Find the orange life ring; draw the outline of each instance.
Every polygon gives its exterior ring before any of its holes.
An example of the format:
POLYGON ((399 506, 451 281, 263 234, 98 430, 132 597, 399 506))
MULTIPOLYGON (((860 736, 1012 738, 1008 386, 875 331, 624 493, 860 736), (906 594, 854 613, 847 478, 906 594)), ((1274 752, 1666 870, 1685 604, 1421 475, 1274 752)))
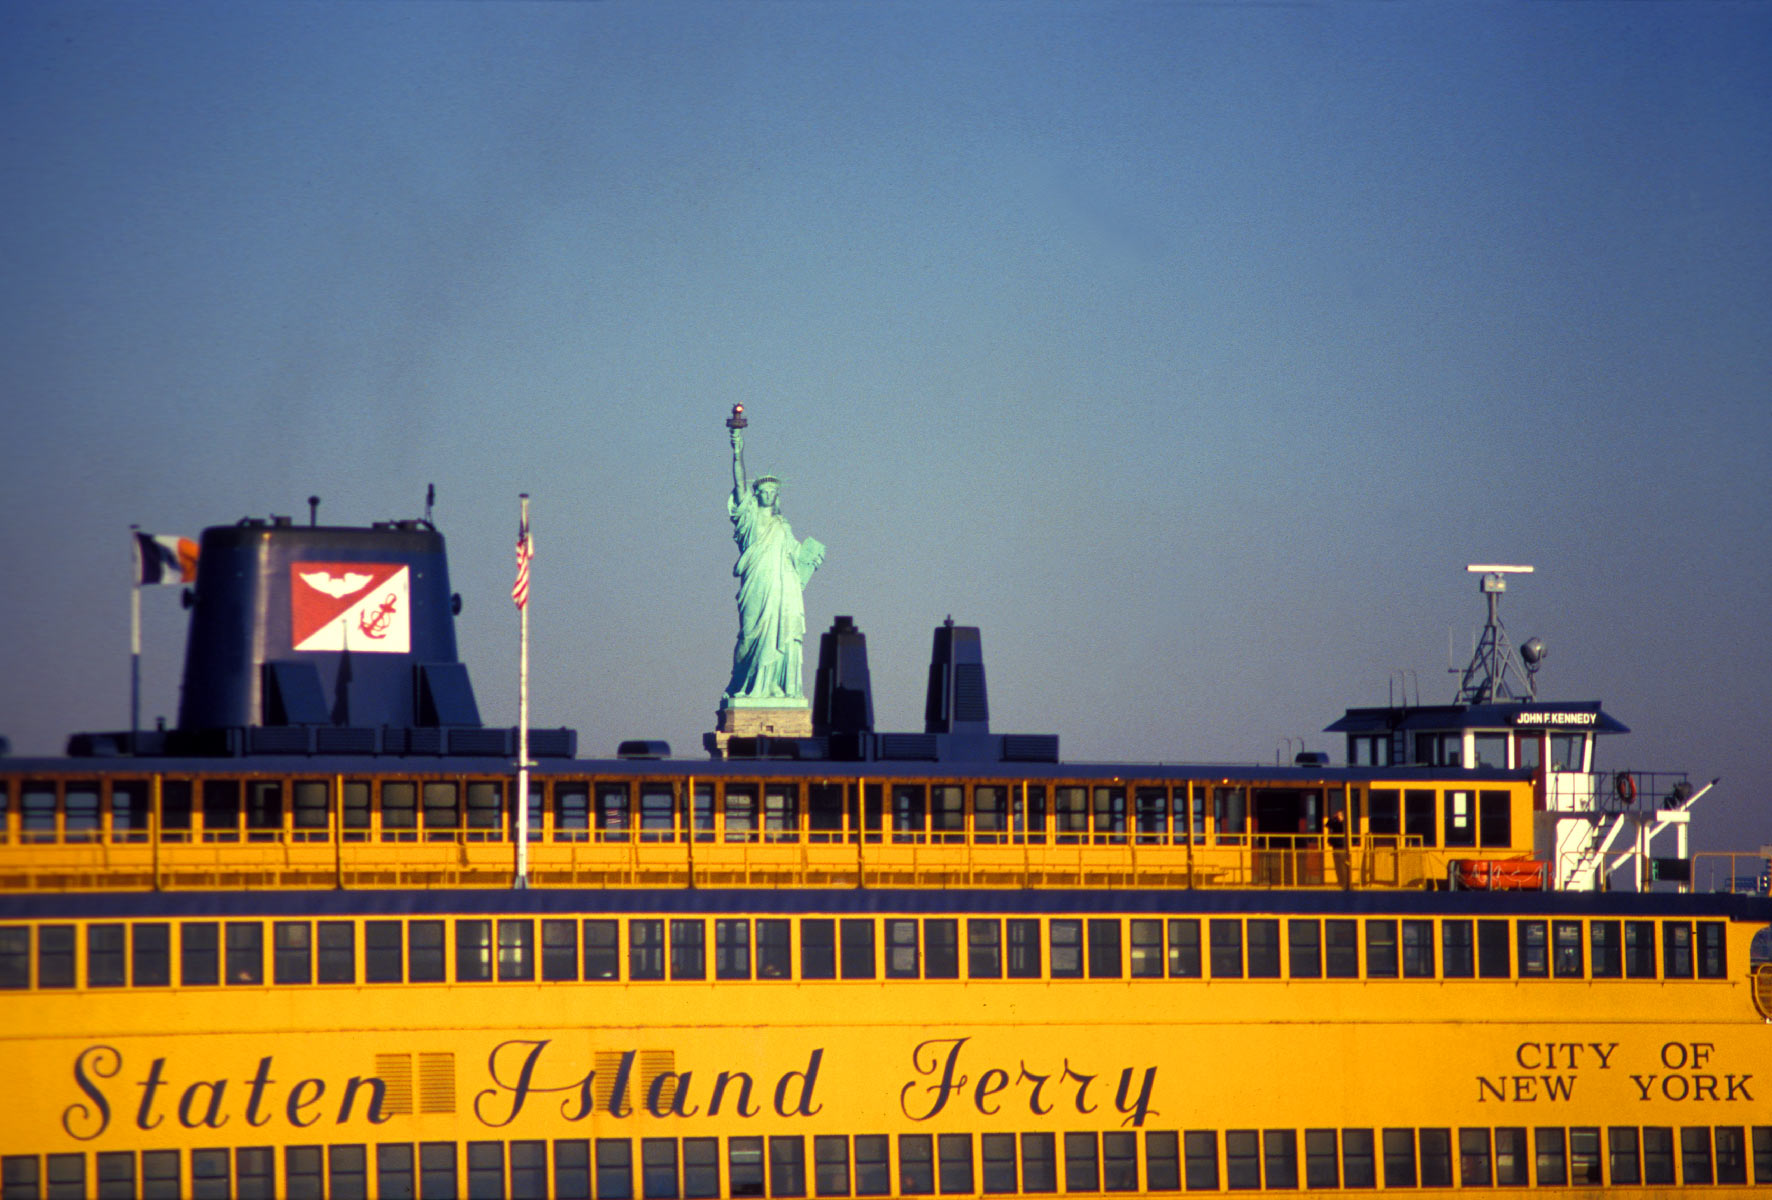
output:
POLYGON ((1619 799, 1626 804, 1634 803, 1637 795, 1637 788, 1632 774, 1627 771, 1619 771, 1615 776, 1614 784, 1615 792, 1619 799))

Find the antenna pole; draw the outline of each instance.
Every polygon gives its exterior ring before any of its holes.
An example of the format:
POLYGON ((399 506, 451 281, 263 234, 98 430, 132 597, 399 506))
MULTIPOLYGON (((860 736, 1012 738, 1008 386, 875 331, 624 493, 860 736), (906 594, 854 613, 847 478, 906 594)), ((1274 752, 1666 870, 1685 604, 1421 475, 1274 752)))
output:
POLYGON ((131 597, 131 677, 129 754, 134 755, 137 749, 139 721, 141 635, 140 585, 141 581, 140 546, 138 541, 139 525, 131 524, 130 529, 131 563, 130 591, 131 597))

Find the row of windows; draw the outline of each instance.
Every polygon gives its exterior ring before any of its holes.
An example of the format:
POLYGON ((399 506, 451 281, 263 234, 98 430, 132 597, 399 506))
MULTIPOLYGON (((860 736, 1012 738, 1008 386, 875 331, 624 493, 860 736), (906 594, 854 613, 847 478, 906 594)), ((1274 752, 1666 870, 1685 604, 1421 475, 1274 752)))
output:
POLYGON ((0 988, 155 987, 181 986, 588 980, 949 979, 974 979, 1265 978, 1722 979, 1727 977, 1726 922, 1423 918, 882 918, 519 918, 281 920, 267 921, 188 921, 172 922, 0 925, 0 988))
MULTIPOLYGON (((766 781, 730 782, 537 780, 530 788, 530 836, 555 841, 866 841, 1096 844, 1213 842, 1239 845, 1251 835, 1321 835, 1331 809, 1347 813, 1347 833, 1412 839, 1425 846, 1506 848, 1512 841, 1511 795, 1507 790, 1413 789, 1276 788, 1201 784, 1147 785, 951 784, 766 781)), ((344 780, 336 807, 332 780, 162 779, 160 801, 162 841, 329 841, 336 812, 344 840, 501 839, 514 833, 514 806, 508 780, 344 780)), ((0 780, 0 836, 24 842, 144 841, 153 820, 152 794, 147 780, 73 781, 23 780, 17 801, 15 830, 9 789, 0 780)))
POLYGON ((684 1138, 511 1141, 443 1142, 292 1146, 278 1154, 274 1147, 195 1149, 186 1158, 178 1150, 97 1153, 90 1164, 82 1153, 0 1158, 0 1193, 8 1200, 100 1197, 313 1198, 395 1200, 528 1200, 676 1200, 680 1198, 1100 1193, 1248 1190, 1544 1187, 1772 1185, 1772 1126, 1345 1128, 1029 1133, 775 1136, 725 1138, 684 1138))

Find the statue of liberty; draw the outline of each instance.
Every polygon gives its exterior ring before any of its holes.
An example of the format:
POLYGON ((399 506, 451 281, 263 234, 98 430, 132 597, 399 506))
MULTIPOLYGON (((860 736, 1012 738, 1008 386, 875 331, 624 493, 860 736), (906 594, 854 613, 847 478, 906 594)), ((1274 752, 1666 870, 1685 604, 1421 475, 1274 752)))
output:
POLYGON ((797 541, 779 506, 780 479, 770 474, 747 480, 743 457, 743 405, 735 405, 728 423, 733 454, 733 489, 727 505, 739 554, 733 573, 738 579, 739 628, 725 700, 727 707, 768 705, 794 707, 806 705, 802 681, 803 644, 806 626, 802 590, 825 558, 826 548, 814 538, 797 541))

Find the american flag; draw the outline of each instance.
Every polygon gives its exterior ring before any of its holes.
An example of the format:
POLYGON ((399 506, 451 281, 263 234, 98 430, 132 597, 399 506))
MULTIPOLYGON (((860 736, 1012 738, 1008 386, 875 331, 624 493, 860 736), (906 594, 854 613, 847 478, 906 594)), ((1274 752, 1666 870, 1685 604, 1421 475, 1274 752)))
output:
POLYGON ((530 563, 533 553, 533 546, 525 513, 521 521, 515 550, 517 567, 517 572, 512 591, 512 599, 520 610, 526 607, 529 589, 530 563))

